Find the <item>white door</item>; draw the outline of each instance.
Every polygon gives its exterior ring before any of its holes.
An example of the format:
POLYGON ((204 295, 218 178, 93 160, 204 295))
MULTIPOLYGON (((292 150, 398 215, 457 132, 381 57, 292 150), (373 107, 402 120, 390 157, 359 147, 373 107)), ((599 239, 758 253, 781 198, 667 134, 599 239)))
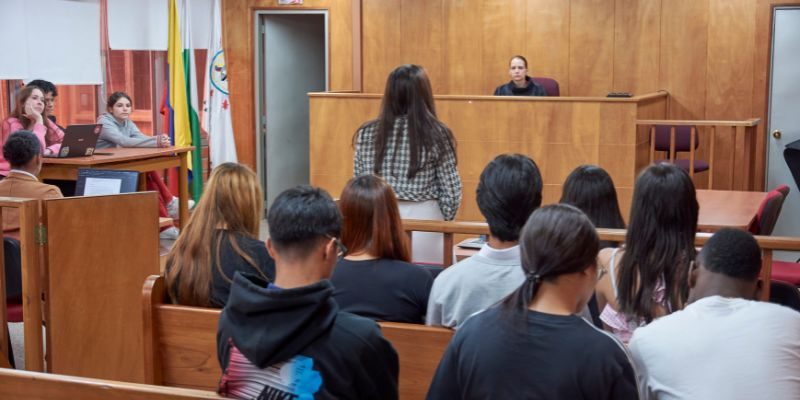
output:
MULTIPOLYGON (((790 193, 784 205, 773 234, 777 236, 791 236, 800 237, 800 191, 789 170, 783 156, 785 145, 794 141, 800 139, 800 113, 797 108, 800 103, 800 43, 800 8, 787 8, 775 8, 774 17, 771 70, 768 137, 768 163, 767 190, 771 190, 782 183, 790 186, 790 193)), ((786 260, 796 260, 799 255, 788 253, 776 254, 776 258, 786 260)))

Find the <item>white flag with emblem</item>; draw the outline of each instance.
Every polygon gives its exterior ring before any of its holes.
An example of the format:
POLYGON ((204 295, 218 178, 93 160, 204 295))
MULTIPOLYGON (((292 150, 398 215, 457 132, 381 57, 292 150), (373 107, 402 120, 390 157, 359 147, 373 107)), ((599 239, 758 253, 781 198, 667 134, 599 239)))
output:
POLYGON ((210 44, 208 50, 204 97, 204 110, 203 127, 208 134, 211 169, 224 162, 237 162, 237 155, 231 120, 231 109, 229 96, 226 63, 222 43, 222 28, 220 0, 214 0, 211 24, 210 44))

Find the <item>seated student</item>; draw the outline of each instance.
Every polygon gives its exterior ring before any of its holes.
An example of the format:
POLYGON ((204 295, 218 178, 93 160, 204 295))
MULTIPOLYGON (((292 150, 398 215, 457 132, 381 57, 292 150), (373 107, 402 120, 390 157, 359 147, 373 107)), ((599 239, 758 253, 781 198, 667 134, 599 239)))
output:
MULTIPOLYGON (((625 224, 618 203, 617 195, 613 181, 607 172, 600 167, 592 165, 581 165, 571 172, 562 186, 562 195, 559 203, 572 205, 582 210, 597 228, 625 229, 625 224)), ((603 327, 600 320, 596 297, 593 295, 588 305, 591 317, 596 326, 603 327)), ((616 242, 600 241, 600 248, 617 247, 616 242)))
POLYGON ((52 82, 40 79, 34 79, 26 84, 30 86, 35 86, 41 89, 44 95, 45 111, 46 109, 47 118, 54 123, 57 127, 63 131, 65 128, 58 124, 55 114, 55 108, 56 98, 58 95, 58 91, 56 86, 52 82))
MULTIPOLYGON (((3 146, 2 152, 4 159, 8 161, 11 168, 7 177, 0 182, 0 197, 15 197, 37 199, 59 198, 63 197, 58 187, 39 182, 37 176, 40 172, 42 163, 41 145, 35 133, 25 130, 20 130, 10 135, 3 146)), ((19 215, 17 209, 9 208, 3 210, 3 229, 5 236, 19 239, 19 215)))
MULTIPOLYGON (((42 156, 57 155, 63 140, 64 132, 48 119, 44 101, 44 95, 41 89, 35 86, 27 85, 18 92, 15 109, 10 115, 0 126, 0 144, 4 144, 11 134, 20 130, 28 130, 35 134, 43 148, 42 156)), ((6 177, 10 168, 8 160, 3 157, 0 160, 0 176, 6 177)))
POLYGON ((496 88, 493 95, 498 96, 547 96, 545 88, 535 82, 532 78, 527 75, 528 71, 528 64, 526 58, 520 55, 514 55, 509 62, 509 74, 512 80, 496 88))
POLYGON ((642 393, 649 399, 713 399, 800 399, 800 314, 789 308, 766 302, 758 301, 762 287, 759 277, 761 266, 761 253, 758 244, 750 234, 742 230, 724 229, 714 234, 705 244, 697 258, 696 266, 690 274, 690 290, 689 305, 684 309, 659 319, 645 327, 637 329, 630 344, 630 349, 641 376, 642 393))
MULTIPOLYGON (((98 117, 97 123, 102 125, 102 130, 96 146, 97 149, 116 147, 167 147, 171 145, 167 135, 149 136, 142 133, 130 118, 132 111, 132 99, 124 92, 115 92, 107 99, 107 112, 98 117)), ((158 193, 160 201, 159 212, 160 217, 170 217, 176 220, 179 216, 179 199, 171 193, 157 173, 153 171, 146 173, 147 189, 158 193)), ((163 239, 177 239, 179 232, 174 226, 163 230, 159 236, 163 239)), ((188 202, 190 209, 195 205, 191 198, 188 202)))
POLYGON ((228 302, 220 317, 218 335, 218 358, 223 371, 219 392, 223 395, 236 398, 363 399, 397 399, 398 357, 391 344, 384 339, 377 324, 372 320, 341 311, 332 297, 333 287, 328 279, 337 260, 344 252, 338 238, 341 228, 341 216, 334 202, 324 190, 307 186, 299 186, 282 192, 274 201, 268 213, 269 237, 267 246, 276 263, 276 277, 274 283, 269 283, 257 276, 239 273, 235 275, 228 302))
POLYGON ((438 367, 427 396, 428 400, 447 399, 579 399, 615 400, 638 399, 636 375, 625 348, 618 340, 575 314, 583 308, 593 292, 596 279, 603 271, 597 268, 598 237, 592 224, 581 211, 570 205, 557 204, 543 207, 532 214, 522 231, 520 242, 524 278, 522 285, 501 303, 473 316, 465 322, 452 339, 438 367))
POLYGON ((402 227, 396 197, 390 186, 376 175, 361 175, 350 180, 340 196, 339 207, 343 215, 342 243, 349 250, 344 259, 338 262, 331 279, 334 288, 334 298, 342 310, 377 320, 412 323, 423 323, 433 278, 428 271, 419 266, 409 263, 411 257, 407 238, 402 227))
POLYGON ((542 204, 542 179, 536 163, 527 156, 516 154, 498 156, 486 166, 481 175, 477 190, 477 204, 489 226, 490 234, 487 242, 478 253, 446 269, 438 275, 433 284, 429 300, 426 321, 428 325, 458 328, 469 316, 494 304, 518 288, 525 278, 520 265, 519 232, 530 214, 542 204))
POLYGON ((200 202, 167 256, 165 277, 167 290, 173 302, 177 304, 205 307, 224 307, 229 296, 230 286, 236 271, 256 274, 266 281, 273 281, 275 277, 274 261, 267 252, 265 243, 258 239, 263 206, 262 190, 254 172, 245 166, 233 163, 223 163, 216 167, 211 174, 200 202))
POLYGON ((635 329, 683 307, 688 294, 687 277, 689 265, 695 255, 694 243, 697 226, 699 208, 693 183, 688 174, 675 165, 663 163, 649 166, 640 174, 635 183, 628 228, 624 247, 603 249, 598 256, 598 261, 610 272, 598 282, 596 292, 600 318, 609 330, 626 343, 635 329))

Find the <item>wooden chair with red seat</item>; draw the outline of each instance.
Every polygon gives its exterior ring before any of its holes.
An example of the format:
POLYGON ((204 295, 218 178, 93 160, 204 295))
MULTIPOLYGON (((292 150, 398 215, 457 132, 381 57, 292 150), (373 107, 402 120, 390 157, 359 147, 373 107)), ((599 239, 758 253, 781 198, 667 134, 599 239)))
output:
POLYGON ((688 126, 656 125, 651 128, 651 158, 651 162, 659 163, 662 162, 669 162, 674 164, 687 172, 692 176, 696 173, 709 170, 710 166, 709 162, 695 158, 696 150, 699 144, 698 132, 696 126, 688 126), (655 160, 654 155, 655 151, 666 152, 667 159, 655 160), (689 152, 689 159, 678 159, 678 152, 689 152))

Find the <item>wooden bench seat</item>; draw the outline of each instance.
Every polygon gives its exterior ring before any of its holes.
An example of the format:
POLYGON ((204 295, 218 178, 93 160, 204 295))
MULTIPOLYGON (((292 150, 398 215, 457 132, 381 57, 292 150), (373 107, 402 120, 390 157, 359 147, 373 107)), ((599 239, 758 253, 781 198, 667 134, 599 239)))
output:
POLYGON ((214 392, 139 384, 53 374, 8 369, 2 368, 0 372, 0 399, 31 400, 113 400, 117 399, 134 400, 173 400, 196 399, 224 399, 214 392))
MULTIPOLYGON (((162 276, 150 276, 145 283, 143 291, 145 382, 149 384, 211 390, 216 390, 221 374, 216 351, 216 335, 220 310, 165 304, 166 295, 162 276)), ((380 322, 385 337, 391 342, 398 354, 400 366, 399 391, 401 399, 423 399, 444 351, 454 332, 448 329, 409 324, 380 322)))

